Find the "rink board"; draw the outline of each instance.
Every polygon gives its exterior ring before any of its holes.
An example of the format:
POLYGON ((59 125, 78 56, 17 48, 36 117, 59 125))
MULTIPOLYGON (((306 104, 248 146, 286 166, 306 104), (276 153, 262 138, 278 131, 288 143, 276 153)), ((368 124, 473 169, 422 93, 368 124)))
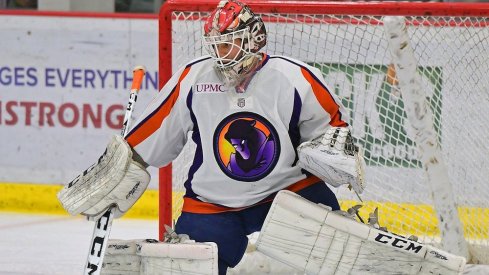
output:
MULTIPOLYGON (((68 215, 56 198, 56 193, 63 187, 59 185, 29 184, 0 183, 0 194, 2 194, 2 199, 0 202, 0 211, 8 212, 63 215, 68 215)), ((417 226, 418 230, 414 233, 407 228, 401 228, 397 234, 408 235, 416 233, 419 236, 436 236, 440 233, 437 227, 437 221, 433 208, 428 205, 400 203, 365 202, 360 210, 360 214, 364 220, 368 220, 368 214, 379 208, 379 220, 381 225, 390 228, 398 228, 399 217, 410 218, 404 220, 416 221, 417 218, 415 213, 422 212, 430 212, 429 221, 417 226), (383 212, 383 209, 389 209, 390 213, 383 212)), ((465 230, 470 233, 466 238, 475 239, 485 239, 489 238, 489 228, 482 226, 489 223, 478 220, 471 219, 471 217, 485 217, 489 216, 489 209, 470 207, 459 207, 459 212, 462 221, 468 221, 464 223, 465 230), (470 226, 471 230, 467 230, 470 226)), ((147 190, 136 204, 129 211, 123 218, 154 219, 158 219, 158 190, 147 190)), ((346 210, 353 205, 360 204, 360 202, 347 200, 349 201, 340 201, 341 209, 346 210)), ((184 192, 175 192, 173 201, 182 196, 184 192)), ((173 205, 178 209, 182 205, 173 205)))

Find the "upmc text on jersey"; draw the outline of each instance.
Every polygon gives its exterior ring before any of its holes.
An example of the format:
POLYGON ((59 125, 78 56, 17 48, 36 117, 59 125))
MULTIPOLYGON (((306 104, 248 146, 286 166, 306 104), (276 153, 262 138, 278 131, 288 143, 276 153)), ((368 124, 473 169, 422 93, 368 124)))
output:
POLYGON ((221 83, 199 83, 195 85, 195 91, 198 93, 218 93, 227 92, 227 89, 225 85, 221 83))

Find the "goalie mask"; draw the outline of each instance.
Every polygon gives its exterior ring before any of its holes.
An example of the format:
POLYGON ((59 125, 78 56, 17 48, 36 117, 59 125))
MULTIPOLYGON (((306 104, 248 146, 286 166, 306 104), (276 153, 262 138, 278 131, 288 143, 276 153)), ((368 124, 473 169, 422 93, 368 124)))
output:
POLYGON ((206 20, 204 27, 203 45, 214 61, 216 69, 225 82, 229 85, 237 85, 241 83, 256 66, 261 57, 258 52, 266 43, 266 30, 263 22, 261 18, 253 13, 248 6, 240 2, 232 0, 228 1, 224 0, 219 3, 217 7, 206 20))

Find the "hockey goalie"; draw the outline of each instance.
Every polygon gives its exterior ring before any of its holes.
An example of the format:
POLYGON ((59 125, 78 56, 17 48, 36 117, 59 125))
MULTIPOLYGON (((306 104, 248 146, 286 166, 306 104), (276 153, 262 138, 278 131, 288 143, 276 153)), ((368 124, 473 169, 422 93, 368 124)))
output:
POLYGON ((185 193, 182 212, 170 234, 176 233, 177 242, 149 242, 142 240, 122 241, 112 240, 105 263, 105 272, 137 274, 225 274, 242 260, 248 245, 248 235, 263 230, 258 247, 262 252, 311 274, 330 274, 365 273, 374 270, 365 263, 381 263, 400 246, 408 248, 409 256, 394 258, 395 264, 381 264, 386 274, 400 264, 423 254, 423 272, 441 266, 447 270, 457 270, 451 266, 446 267, 428 257, 437 257, 435 252, 451 260, 451 256, 438 251, 426 254, 428 248, 388 233, 369 237, 370 232, 377 232, 369 227, 340 216, 319 205, 329 206, 334 212, 341 209, 332 187, 348 186, 359 195, 365 189, 363 153, 354 143, 342 103, 327 85, 320 70, 308 64, 288 57, 263 53, 267 40, 265 24, 247 5, 235 0, 223 0, 210 14, 203 26, 203 45, 209 54, 189 62, 176 71, 148 106, 127 135, 113 138, 100 160, 59 193, 58 197, 69 213, 97 217, 113 206, 116 217, 122 216, 143 193, 150 181, 146 166, 162 167, 173 161, 189 141, 195 144, 195 155, 185 183, 185 193), (282 189, 294 193, 282 200, 282 189), (282 205, 287 205, 285 212, 279 211, 282 205))

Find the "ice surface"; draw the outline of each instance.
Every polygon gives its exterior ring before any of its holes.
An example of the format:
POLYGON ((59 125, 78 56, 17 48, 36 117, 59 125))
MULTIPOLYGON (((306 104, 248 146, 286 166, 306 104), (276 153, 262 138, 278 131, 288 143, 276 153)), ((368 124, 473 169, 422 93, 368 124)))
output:
MULTIPOLYGON (((83 267, 87 258, 90 239, 93 231, 94 222, 87 221, 83 216, 78 217, 41 215, 25 215, 5 213, 0 213, 0 274, 4 275, 17 274, 83 274, 83 267)), ((115 239, 158 238, 158 221, 125 219, 114 220, 110 238, 115 239)))
MULTIPOLYGON (((91 235, 93 231, 94 222, 90 222, 81 216, 76 217, 44 215, 32 215, 8 213, 0 213, 0 275, 22 274, 24 275, 55 274, 71 275, 82 274, 88 251, 91 235)), ((156 220, 118 219, 114 220, 110 238, 127 239, 158 238, 158 224, 156 220)), ((256 253, 247 253, 242 263, 233 270, 229 270, 228 274, 233 275, 238 274, 242 275, 246 274, 292 274, 289 269, 286 273, 287 267, 272 261, 263 261, 263 255, 255 255, 256 253)), ((468 265, 464 275, 476 275, 489 274, 489 266, 468 265)))

